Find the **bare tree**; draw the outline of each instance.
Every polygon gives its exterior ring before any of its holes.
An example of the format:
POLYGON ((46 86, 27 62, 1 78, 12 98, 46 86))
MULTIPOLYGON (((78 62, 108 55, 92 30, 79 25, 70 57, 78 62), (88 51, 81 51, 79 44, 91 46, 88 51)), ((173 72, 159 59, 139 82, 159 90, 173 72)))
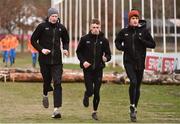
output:
POLYGON ((15 29, 16 30, 19 29, 19 36, 21 35, 20 41, 21 45, 21 50, 23 53, 24 49, 24 39, 23 35, 28 33, 27 32, 30 30, 32 31, 36 25, 40 20, 40 18, 44 18, 47 13, 47 9, 50 5, 50 1, 48 0, 33 0, 29 1, 25 0, 15 0, 17 1, 9 0, 1 0, 0 9, 0 27, 5 31, 2 33, 13 33, 15 29))
POLYGON ((1 10, 0 15, 1 19, 0 24, 1 28, 6 29, 8 33, 12 33, 13 31, 17 26, 17 19, 18 15, 16 14, 20 13, 22 5, 22 0, 17 0, 16 2, 12 2, 12 0, 1 0, 0 9, 1 10))

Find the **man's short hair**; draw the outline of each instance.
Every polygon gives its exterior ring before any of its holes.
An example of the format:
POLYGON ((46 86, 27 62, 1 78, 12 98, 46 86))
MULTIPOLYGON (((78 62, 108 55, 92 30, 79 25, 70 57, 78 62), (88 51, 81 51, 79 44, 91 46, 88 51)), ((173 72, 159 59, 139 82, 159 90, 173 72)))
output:
POLYGON ((95 24, 100 25, 101 24, 99 20, 95 18, 91 20, 91 24, 95 24))

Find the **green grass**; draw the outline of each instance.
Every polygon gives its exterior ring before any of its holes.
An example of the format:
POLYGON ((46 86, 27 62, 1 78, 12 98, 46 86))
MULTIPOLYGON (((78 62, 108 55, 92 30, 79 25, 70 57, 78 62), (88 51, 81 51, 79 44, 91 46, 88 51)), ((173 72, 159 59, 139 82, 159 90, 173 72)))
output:
MULTIPOLYGON (((9 66, 10 64, 8 61, 8 67, 11 68, 17 67, 20 68, 28 68, 32 67, 31 61, 32 63, 31 58, 31 54, 29 53, 17 53, 15 63, 12 67, 9 66)), ((0 60, 1 60, 0 62, 0 66, 2 69, 5 65, 6 64, 2 62, 2 55, 1 53, 0 60)))
MULTIPOLYGON (((104 68, 104 72, 123 72, 123 68, 119 66, 116 66, 114 69, 112 65, 113 64, 109 64, 105 66, 107 67, 104 68)), ((75 69, 79 70, 80 68, 79 64, 65 64, 62 66, 66 69, 75 69)))
MULTIPOLYGON (((82 104, 82 100, 84 89, 84 83, 62 83, 63 91, 63 105, 61 109, 62 117, 61 119, 53 119, 50 117, 52 113, 53 109, 52 100, 52 93, 49 94, 50 102, 50 108, 44 109, 41 104, 42 96, 41 92, 42 90, 42 83, 6 83, 0 82, 0 123, 22 123, 20 122, 27 123, 68 123, 66 122, 73 123, 89 123, 93 123, 98 122, 91 119, 92 103, 92 98, 90 98, 90 104, 89 108, 84 108, 82 104)), ((147 123, 149 122, 154 123, 180 123, 180 86, 176 86, 174 85, 170 86, 166 85, 142 85, 141 90, 141 96, 138 109, 138 123, 147 123)), ((98 115, 100 120, 98 123, 129 123, 129 115, 128 110, 129 106, 128 89, 128 85, 107 84, 103 84, 101 90, 101 99, 99 107, 98 115)))
MULTIPOLYGON (((19 83, 14 83, 10 82, 6 83, 0 82, 0 123, 21 123, 19 122, 28 123, 62 123, 60 122, 78 123, 82 122, 83 123, 95 123, 97 122, 91 119, 92 103, 92 97, 90 100, 90 108, 84 108, 82 104, 82 100, 84 89, 84 83, 62 83, 63 91, 63 105, 61 109, 62 119, 55 120, 50 117, 52 113, 53 109, 52 102, 52 93, 50 93, 50 109, 44 109, 41 104, 42 96, 42 83, 27 83, 23 82, 19 83)), ((143 123, 149 123, 147 122, 156 123, 180 123, 180 86, 156 85, 142 85, 141 96, 139 104, 138 113, 138 122, 143 123)), ((99 123, 129 123, 129 115, 128 110, 129 106, 128 89, 128 85, 107 84, 103 84, 101 90, 101 100, 98 115, 100 119, 99 123)), ((18 53, 15 64, 11 68, 31 68, 31 57, 30 53, 18 53)), ((113 68, 110 63, 104 70, 107 72, 121 72, 124 70, 120 67, 113 68)), ((69 64, 64 64, 64 69, 80 69, 79 65, 69 64)), ((0 68, 4 68, 4 64, 0 61, 0 66, 0 68)), ((1 60, 3 59, 0 57, 1 60)), ((36 67, 39 68, 39 66, 36 67)))

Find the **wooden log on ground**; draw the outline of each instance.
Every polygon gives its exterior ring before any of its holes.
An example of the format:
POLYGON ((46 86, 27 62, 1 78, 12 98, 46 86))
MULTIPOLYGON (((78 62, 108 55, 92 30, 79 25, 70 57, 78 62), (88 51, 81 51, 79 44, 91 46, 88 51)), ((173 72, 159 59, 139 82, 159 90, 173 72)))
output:
POLYGON ((143 83, 148 84, 164 84, 173 85, 175 84, 180 85, 180 74, 170 73, 171 74, 165 73, 161 74, 163 73, 149 72, 145 72, 143 80, 143 83))
POLYGON ((42 77, 41 73, 34 73, 30 72, 32 73, 25 72, 21 73, 20 72, 16 72, 14 73, 10 73, 10 81, 16 82, 14 81, 21 82, 37 82, 42 81, 42 77))
MULTIPOLYGON (((0 71, 0 75, 6 75, 6 79, 3 80, 3 77, 0 78, 1 81, 5 81, 5 80, 9 81, 26 82, 41 82, 43 81, 42 76, 39 70, 40 69, 24 69, 18 68, 2 69, 1 67, 0 71)), ((174 74, 176 73, 168 74, 164 74, 153 72, 146 72, 145 70, 143 81, 143 83, 148 84, 176 84, 180 85, 180 74, 174 74)), ((111 82, 121 84, 125 84, 129 83, 129 79, 127 77, 126 72, 120 73, 114 72, 105 72, 103 76, 103 82, 107 83, 111 82)), ((84 79, 82 70, 76 70, 64 69, 62 77, 62 81, 65 82, 84 82, 84 79)))
MULTIPOLYGON (((10 75, 10 81, 25 82, 39 82, 43 81, 42 76, 40 72, 11 72, 10 75)), ((84 80, 83 73, 79 71, 69 70, 64 70, 62 77, 62 81, 65 82, 83 82, 84 80)), ((103 78, 103 82, 114 82, 119 80, 116 76, 111 73, 108 73, 104 74, 103 78)))

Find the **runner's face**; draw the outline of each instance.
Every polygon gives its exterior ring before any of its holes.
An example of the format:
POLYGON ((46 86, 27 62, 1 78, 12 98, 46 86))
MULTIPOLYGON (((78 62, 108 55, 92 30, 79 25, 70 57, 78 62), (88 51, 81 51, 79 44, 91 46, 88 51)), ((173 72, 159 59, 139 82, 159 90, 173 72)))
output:
POLYGON ((49 18, 49 22, 52 22, 50 23, 55 24, 57 22, 58 18, 58 14, 52 14, 49 18))
POLYGON ((100 25, 96 24, 91 24, 90 29, 92 34, 98 35, 101 29, 100 25))
POLYGON ((130 24, 129 22, 130 26, 137 27, 139 24, 139 17, 135 16, 134 16, 130 18, 130 24))

